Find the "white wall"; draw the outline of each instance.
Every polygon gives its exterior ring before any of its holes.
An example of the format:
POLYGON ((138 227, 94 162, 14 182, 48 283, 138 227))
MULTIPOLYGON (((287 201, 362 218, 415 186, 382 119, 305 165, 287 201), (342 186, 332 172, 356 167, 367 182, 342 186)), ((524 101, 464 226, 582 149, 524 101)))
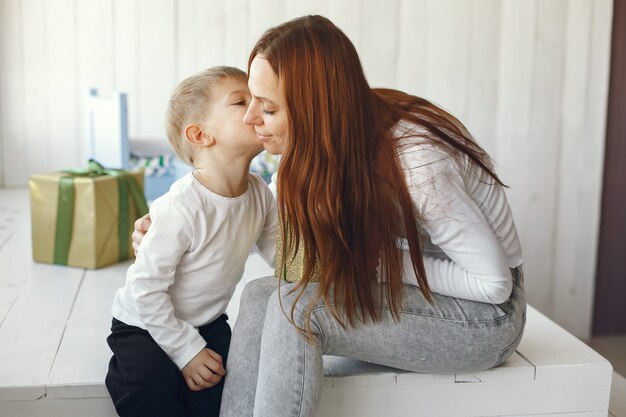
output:
POLYGON ((321 0, 315 1, 259 0, 0 0, 0 114, 4 184, 23 185, 30 173, 85 165, 82 149, 83 113, 81 102, 89 86, 105 91, 120 90, 128 92, 130 137, 163 138, 163 114, 170 89, 182 78, 210 65, 226 64, 245 68, 248 52, 263 30, 292 17, 313 12, 329 16, 355 42, 372 86, 397 87, 433 100, 461 118, 495 159, 503 180, 510 185, 509 195, 525 250, 527 291, 531 302, 577 335, 586 336, 590 331, 603 157, 612 4, 612 0, 321 0))

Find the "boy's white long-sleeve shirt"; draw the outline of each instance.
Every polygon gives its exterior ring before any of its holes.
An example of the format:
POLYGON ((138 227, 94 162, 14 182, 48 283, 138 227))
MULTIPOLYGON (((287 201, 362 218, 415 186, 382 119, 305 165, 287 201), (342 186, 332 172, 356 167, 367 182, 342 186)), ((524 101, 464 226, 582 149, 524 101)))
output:
POLYGON ((211 322, 224 313, 236 286, 243 274, 245 263, 251 249, 255 249, 269 265, 273 265, 274 259, 277 217, 275 200, 261 177, 251 173, 247 191, 239 197, 228 198, 217 195, 204 187, 190 173, 172 185, 168 193, 154 201, 150 209, 152 223, 142 242, 135 262, 128 270, 125 286, 117 290, 112 309, 113 316, 124 323, 145 329, 181 370, 206 344, 196 328, 211 322))

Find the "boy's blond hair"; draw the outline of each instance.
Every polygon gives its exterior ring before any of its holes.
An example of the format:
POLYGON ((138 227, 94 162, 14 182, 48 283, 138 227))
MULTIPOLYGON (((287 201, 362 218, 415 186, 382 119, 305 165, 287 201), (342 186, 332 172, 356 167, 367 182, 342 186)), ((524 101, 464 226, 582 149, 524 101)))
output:
POLYGON ((193 147, 186 138, 184 130, 186 126, 193 123, 199 124, 208 117, 212 97, 211 93, 214 86, 226 78, 237 78, 246 81, 246 73, 238 68, 226 66, 216 66, 204 70, 181 81, 172 92, 166 114, 166 130, 168 139, 180 159, 193 166, 193 147))

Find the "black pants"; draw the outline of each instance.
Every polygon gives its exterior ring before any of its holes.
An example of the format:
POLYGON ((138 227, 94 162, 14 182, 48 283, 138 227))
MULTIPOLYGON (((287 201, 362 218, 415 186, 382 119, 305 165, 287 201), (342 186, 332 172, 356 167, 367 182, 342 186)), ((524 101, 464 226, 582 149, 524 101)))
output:
MULTIPOLYGON (((114 318, 112 322, 111 334, 107 339, 107 343, 113 352, 105 382, 118 414, 123 417, 138 416, 163 417, 179 417, 187 416, 218 417, 224 379, 214 387, 195 392, 189 389, 179 369, 151 337, 147 331, 137 327, 128 325, 114 318)), ((222 356, 225 369, 231 334, 231 330, 227 322, 227 315, 222 315, 213 322, 198 329, 208 347, 222 356)))

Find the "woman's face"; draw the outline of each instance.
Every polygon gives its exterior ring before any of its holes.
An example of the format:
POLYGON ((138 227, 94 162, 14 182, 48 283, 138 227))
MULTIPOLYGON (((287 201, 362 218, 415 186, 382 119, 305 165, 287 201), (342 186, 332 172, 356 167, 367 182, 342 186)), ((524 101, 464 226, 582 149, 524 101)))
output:
POLYGON ((252 98, 244 119, 245 123, 254 126, 257 137, 263 145, 266 151, 272 154, 282 154, 288 135, 288 126, 287 113, 283 98, 279 91, 278 79, 267 60, 257 54, 250 66, 248 84, 252 98))

